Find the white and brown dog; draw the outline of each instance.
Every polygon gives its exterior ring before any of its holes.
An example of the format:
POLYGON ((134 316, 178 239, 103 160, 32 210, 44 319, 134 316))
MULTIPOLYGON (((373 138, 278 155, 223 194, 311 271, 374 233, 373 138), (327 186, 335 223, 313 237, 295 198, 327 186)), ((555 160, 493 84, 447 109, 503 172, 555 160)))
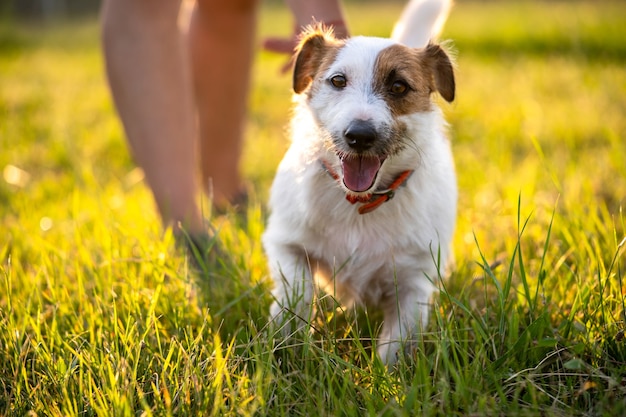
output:
POLYGON ((427 321, 430 297, 450 255, 450 243, 455 225, 457 192, 453 160, 442 113, 430 97, 435 91, 450 103, 456 94, 453 67, 448 56, 440 46, 432 43, 423 48, 410 48, 389 39, 365 37, 337 40, 329 33, 318 28, 308 32, 298 47, 293 79, 295 95, 295 113, 291 124, 292 143, 280 165, 271 190, 269 221, 263 239, 275 288, 271 317, 288 334, 310 319, 314 296, 319 287, 336 296, 344 303, 356 302, 379 307, 384 312, 384 324, 378 343, 378 354, 388 364, 395 363, 402 344, 417 334, 427 321))

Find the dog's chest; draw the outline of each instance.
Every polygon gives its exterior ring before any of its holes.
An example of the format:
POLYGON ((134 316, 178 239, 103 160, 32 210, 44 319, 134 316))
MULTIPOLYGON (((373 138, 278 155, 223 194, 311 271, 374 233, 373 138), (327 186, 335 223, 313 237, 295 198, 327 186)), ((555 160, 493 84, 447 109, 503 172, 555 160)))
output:
POLYGON ((333 236, 318 240, 312 244, 317 245, 316 258, 321 263, 323 274, 323 281, 327 290, 338 296, 345 302, 353 300, 372 302, 377 303, 385 289, 393 284, 393 276, 392 269, 394 248, 388 246, 388 240, 372 238, 365 235, 357 236, 354 231, 342 233, 338 230, 333 236))
POLYGON ((408 237, 407 228, 399 227, 399 223, 392 220, 398 218, 398 211, 391 207, 380 207, 374 212, 363 215, 358 214, 357 207, 344 199, 343 192, 331 192, 320 197, 308 207, 310 211, 306 214, 308 227, 302 244, 333 272, 339 281, 345 281, 346 284, 355 279, 359 280, 358 287, 375 275, 379 275, 393 260, 393 255, 413 249, 415 244, 408 237))

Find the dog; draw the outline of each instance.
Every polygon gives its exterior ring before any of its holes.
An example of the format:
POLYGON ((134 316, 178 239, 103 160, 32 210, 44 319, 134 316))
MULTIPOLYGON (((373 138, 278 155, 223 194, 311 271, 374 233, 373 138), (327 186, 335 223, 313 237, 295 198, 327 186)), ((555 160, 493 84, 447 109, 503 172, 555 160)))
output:
POLYGON ((274 285, 270 318, 287 336, 310 323, 315 295, 320 287, 347 305, 354 303, 378 307, 383 313, 383 326, 377 342, 377 352, 385 364, 392 365, 398 360, 402 350, 426 326, 429 313, 429 300, 448 262, 456 215, 457 189, 453 159, 442 113, 432 97, 436 93, 451 103, 455 96, 454 66, 444 48, 432 42, 422 48, 412 48, 386 38, 360 37, 338 40, 320 26, 308 30, 297 48, 293 74, 294 114, 291 123, 292 142, 279 166, 270 191, 269 217, 262 239, 274 285))

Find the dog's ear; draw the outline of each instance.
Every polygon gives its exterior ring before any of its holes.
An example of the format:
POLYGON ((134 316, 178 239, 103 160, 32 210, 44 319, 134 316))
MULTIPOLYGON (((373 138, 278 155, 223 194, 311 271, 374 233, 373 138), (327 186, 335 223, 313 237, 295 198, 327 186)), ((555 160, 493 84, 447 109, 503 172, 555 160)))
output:
POLYGON ((438 45, 429 43, 424 50, 424 55, 427 62, 432 71, 435 87, 440 94, 446 101, 451 102, 455 99, 455 82, 453 66, 451 60, 443 49, 438 45))
POLYGON ((341 43, 333 37, 332 32, 320 26, 310 27, 305 31, 301 40, 296 50, 296 56, 293 77, 293 89, 295 93, 299 94, 305 90, 310 84, 327 56, 330 50, 334 50, 341 43))

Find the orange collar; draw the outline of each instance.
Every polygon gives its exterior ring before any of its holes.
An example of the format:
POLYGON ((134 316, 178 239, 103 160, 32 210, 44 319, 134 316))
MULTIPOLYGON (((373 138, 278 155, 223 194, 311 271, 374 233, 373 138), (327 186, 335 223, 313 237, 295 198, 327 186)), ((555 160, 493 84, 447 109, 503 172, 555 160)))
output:
MULTIPOLYGON (((373 211, 381 205, 394 197, 395 191, 407 181, 409 177, 413 174, 414 170, 407 170, 400 173, 393 182, 389 185, 387 189, 371 192, 373 193, 361 196, 355 196, 350 194, 346 194, 346 200, 352 204, 359 203, 365 203, 358 208, 358 213, 362 215, 373 211)), ((340 178, 338 174, 332 170, 326 161, 321 160, 321 164, 324 170, 336 181, 340 181, 340 178)))

